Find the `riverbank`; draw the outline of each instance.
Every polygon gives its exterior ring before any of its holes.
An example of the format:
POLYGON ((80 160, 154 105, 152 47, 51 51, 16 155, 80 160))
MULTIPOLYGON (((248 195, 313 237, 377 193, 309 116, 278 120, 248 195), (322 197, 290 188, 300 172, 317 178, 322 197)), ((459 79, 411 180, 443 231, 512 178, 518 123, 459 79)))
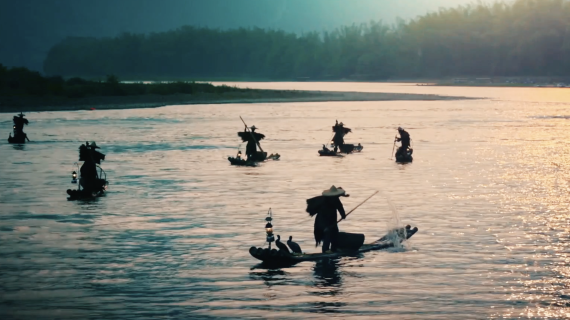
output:
POLYGON ((426 86, 442 86, 463 87, 510 87, 533 88, 570 88, 570 84, 561 83, 559 84, 536 84, 514 83, 437 83, 433 84, 417 84, 421 86, 423 85, 426 86))
POLYGON ((128 96, 106 96, 74 98, 54 96, 36 97, 0 96, 0 113, 24 112, 57 111, 98 110, 119 109, 154 108, 170 105, 219 104, 266 103, 313 102, 342 101, 423 101, 452 100, 464 100, 473 98, 443 96, 426 94, 378 93, 354 92, 297 91, 291 90, 262 90, 252 89, 236 92, 184 94, 160 95, 151 94, 128 96))

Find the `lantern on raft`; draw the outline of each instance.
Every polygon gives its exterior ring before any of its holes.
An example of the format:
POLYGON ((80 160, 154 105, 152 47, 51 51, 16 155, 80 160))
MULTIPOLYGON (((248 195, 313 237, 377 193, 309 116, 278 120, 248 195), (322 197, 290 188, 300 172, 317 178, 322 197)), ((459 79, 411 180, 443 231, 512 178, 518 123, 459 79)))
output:
POLYGON ((72 174, 72 179, 71 183, 75 183, 73 184, 77 183, 77 176, 78 176, 76 171, 73 171, 72 174))
POLYGON ((266 234, 266 241, 267 241, 269 245, 269 249, 271 249, 271 243, 275 241, 275 239, 273 233, 273 225, 271 224, 272 218, 272 216, 271 207, 268 211, 267 217, 265 219, 267 222, 265 226, 266 234))

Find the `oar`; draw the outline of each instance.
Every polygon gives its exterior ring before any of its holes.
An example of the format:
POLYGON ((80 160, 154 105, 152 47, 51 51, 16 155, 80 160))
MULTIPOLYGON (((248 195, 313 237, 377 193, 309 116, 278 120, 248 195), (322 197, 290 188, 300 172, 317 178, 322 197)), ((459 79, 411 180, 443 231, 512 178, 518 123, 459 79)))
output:
POLYGON ((243 122, 246 128, 246 131, 250 132, 251 135, 254 140, 261 151, 262 152, 264 152, 258 141, 256 140, 254 135, 253 132, 249 131, 248 129, 249 129, 247 125, 241 116, 240 117, 241 121, 243 122))
POLYGON ((394 141, 393 145, 393 149, 392 151, 390 160, 392 160, 394 153, 395 145, 397 138, 397 137, 396 135, 394 141))
MULTIPOLYGON (((356 209, 367 201, 379 192, 380 191, 377 191, 374 193, 362 202, 359 204, 354 208, 346 214, 345 218, 351 213, 356 210, 356 209)), ((336 222, 338 223, 343 220, 342 217, 341 219, 336 222)))

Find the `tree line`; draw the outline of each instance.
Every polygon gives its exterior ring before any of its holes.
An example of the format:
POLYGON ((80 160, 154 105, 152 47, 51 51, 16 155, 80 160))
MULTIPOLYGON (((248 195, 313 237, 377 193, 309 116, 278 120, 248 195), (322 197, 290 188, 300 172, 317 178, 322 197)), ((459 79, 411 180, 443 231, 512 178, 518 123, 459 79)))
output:
POLYGON ((103 81, 89 80, 77 77, 65 79, 60 76, 43 76, 38 72, 23 68, 8 68, 0 64, 0 97, 35 97, 50 96, 70 98, 77 98, 103 96, 131 96, 151 94, 160 95, 185 94, 222 94, 230 92, 244 92, 252 90, 226 86, 215 86, 209 83, 183 82, 155 83, 148 84, 138 83, 122 83, 115 75, 107 75, 103 81))
POLYGON ((452 8, 444 8, 408 21, 401 20, 389 25, 381 21, 341 27, 331 32, 310 32, 299 35, 282 31, 253 28, 222 30, 191 26, 186 26, 171 31, 148 34, 135 34, 125 33, 113 38, 87 38, 70 37, 52 47, 44 63, 44 72, 50 75, 98 77, 113 74, 134 78, 151 77, 224 77, 286 79, 308 78, 315 79, 337 79, 348 78, 373 80, 378 79, 465 76, 570 76, 570 2, 566 0, 517 0, 509 3, 498 2, 491 5, 480 3, 452 8))

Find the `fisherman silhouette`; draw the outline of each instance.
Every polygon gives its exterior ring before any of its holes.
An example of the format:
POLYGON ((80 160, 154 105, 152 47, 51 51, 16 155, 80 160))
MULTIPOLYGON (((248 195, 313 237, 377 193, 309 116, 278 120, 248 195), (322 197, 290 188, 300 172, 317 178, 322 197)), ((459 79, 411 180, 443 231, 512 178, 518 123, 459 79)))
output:
POLYGON ((90 143, 86 141, 86 144, 80 146, 79 151, 79 160, 84 162, 80 169, 81 178, 80 179, 80 184, 85 192, 90 193, 96 193, 102 191, 106 182, 104 179, 100 179, 97 172, 97 164, 100 164, 100 161, 105 159, 105 155, 95 150, 95 149, 99 149, 95 142, 90 143))
POLYGON ((400 137, 395 139, 397 142, 401 142, 401 146, 398 149, 396 153, 396 157, 405 156, 408 149, 410 145, 410 134, 401 127, 398 127, 398 131, 400 135, 400 137))
POLYGON ((337 223, 337 210, 340 214, 343 220, 346 218, 345 210, 340 200, 340 196, 348 197, 349 195, 340 187, 335 187, 334 184, 331 188, 323 191, 321 196, 315 197, 307 200, 307 211, 311 217, 316 216, 314 226, 314 235, 317 247, 322 241, 322 252, 324 253, 336 251, 338 246, 338 237, 339 231, 337 223))
POLYGON ((247 142, 246 151, 247 161, 262 161, 266 159, 258 155, 257 148, 259 141, 265 138, 265 135, 255 132, 256 128, 255 126, 251 126, 251 131, 246 130, 249 128, 245 127, 243 132, 238 132, 238 136, 241 137, 243 142, 247 142))
POLYGON ((26 134, 23 131, 24 126, 29 124, 29 121, 25 118, 23 113, 20 113, 20 114, 13 117, 13 129, 14 137, 10 133, 8 141, 11 143, 25 143, 25 140, 30 141, 26 134))
POLYGON ((345 128, 343 123, 342 122, 338 123, 338 119, 332 128, 334 135, 332 140, 335 154, 340 148, 341 153, 343 150, 344 140, 344 136, 350 132, 351 132, 351 129, 347 128, 345 128))
POLYGON ((23 130, 24 125, 26 125, 29 123, 28 120, 23 117, 26 116, 22 113, 21 113, 18 115, 13 117, 14 126, 14 130, 15 129, 19 131, 23 130))

